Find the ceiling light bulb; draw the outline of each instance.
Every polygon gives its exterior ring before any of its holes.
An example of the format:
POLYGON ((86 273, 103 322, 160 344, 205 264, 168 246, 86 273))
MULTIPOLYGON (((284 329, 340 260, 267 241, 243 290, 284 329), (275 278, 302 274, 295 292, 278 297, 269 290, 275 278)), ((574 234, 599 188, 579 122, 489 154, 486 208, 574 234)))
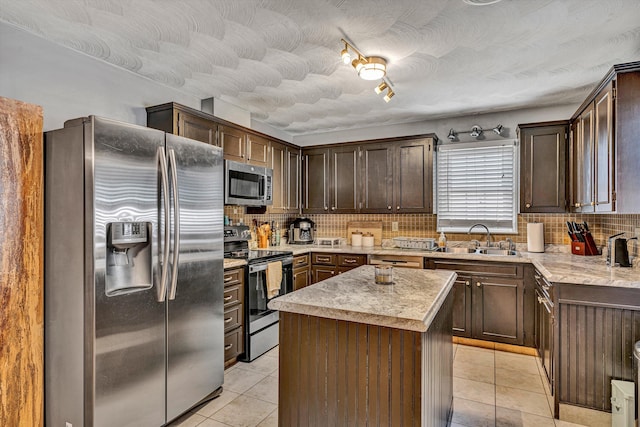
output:
POLYGON ((364 60, 359 56, 358 58, 353 60, 352 62, 352 66, 355 68, 359 75, 364 65, 364 60))
POLYGON ((387 93, 383 98, 385 102, 389 102, 391 99, 395 94, 391 88, 389 88, 387 93))
POLYGON ((383 58, 377 57, 368 57, 363 59, 361 63, 362 67, 356 69, 360 77, 365 80, 377 80, 383 78, 386 74, 386 62, 383 58))
POLYGON ((457 137, 455 131, 451 128, 447 137, 448 139, 452 141, 456 139, 457 137))
POLYGON ((474 125, 472 128, 470 135, 470 136, 478 138, 482 133, 483 131, 481 127, 477 125, 474 125))
POLYGON ((374 90, 376 94, 380 94, 382 92, 388 87, 387 83, 383 81, 383 82, 380 83, 374 90))
POLYGON ((351 61, 351 57, 346 46, 345 47, 341 52, 341 57, 344 64, 349 64, 351 61))
POLYGON ((499 124, 491 130, 493 130, 496 134, 501 135, 501 134, 503 130, 503 126, 500 124, 499 124))

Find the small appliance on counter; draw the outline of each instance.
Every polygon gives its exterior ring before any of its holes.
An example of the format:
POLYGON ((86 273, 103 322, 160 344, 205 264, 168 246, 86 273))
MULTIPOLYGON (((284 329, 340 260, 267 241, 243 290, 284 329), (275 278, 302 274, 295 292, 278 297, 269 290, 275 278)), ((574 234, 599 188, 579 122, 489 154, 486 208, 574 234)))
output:
POLYGON ((627 244, 629 241, 638 239, 635 237, 628 239, 621 237, 626 233, 618 233, 608 238, 607 247, 608 251, 607 256, 607 265, 612 266, 631 267, 631 264, 628 251, 627 244))
POLYGON ((305 217, 295 219, 290 226, 289 235, 289 244, 314 244, 315 224, 316 223, 305 217))

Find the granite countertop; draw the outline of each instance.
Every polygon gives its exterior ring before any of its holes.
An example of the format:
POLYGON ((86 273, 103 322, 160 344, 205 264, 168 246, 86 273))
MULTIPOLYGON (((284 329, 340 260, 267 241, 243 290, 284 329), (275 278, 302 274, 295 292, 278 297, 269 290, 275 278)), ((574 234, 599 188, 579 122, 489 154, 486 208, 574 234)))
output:
POLYGON ((224 260, 224 264, 223 264, 225 271, 226 269, 242 267, 246 265, 247 265, 247 261, 243 259, 229 259, 225 258, 224 260))
MULTIPOLYGON (((372 248, 354 247, 347 245, 336 246, 316 245, 291 245, 285 244, 271 249, 293 252, 294 256, 314 252, 354 254, 364 254, 368 255, 377 254, 419 256, 424 257, 469 260, 492 262, 532 263, 550 282, 556 283, 577 284, 635 288, 640 289, 640 260, 636 260, 633 268, 610 267, 606 265, 606 256, 579 256, 566 252, 558 252, 532 253, 519 250, 518 255, 512 256, 451 253, 446 253, 424 250, 393 248, 388 248, 377 246, 372 248)), ((470 242, 447 242, 452 246, 465 246, 470 242)), ((566 249, 562 247, 556 247, 551 250, 566 249)))
POLYGON ((269 308, 281 311, 356 322, 420 332, 426 331, 445 300, 456 278, 456 273, 444 270, 424 270, 401 268, 393 268, 394 285, 377 285, 374 281, 374 266, 365 265, 288 294, 276 298, 269 303, 269 308))

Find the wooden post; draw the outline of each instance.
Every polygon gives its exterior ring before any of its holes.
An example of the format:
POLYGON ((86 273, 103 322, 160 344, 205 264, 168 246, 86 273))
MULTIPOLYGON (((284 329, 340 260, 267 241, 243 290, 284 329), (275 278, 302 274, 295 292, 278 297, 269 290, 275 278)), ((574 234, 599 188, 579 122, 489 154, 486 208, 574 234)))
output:
POLYGON ((0 97, 0 426, 43 426, 43 267, 43 122, 42 107, 0 97))

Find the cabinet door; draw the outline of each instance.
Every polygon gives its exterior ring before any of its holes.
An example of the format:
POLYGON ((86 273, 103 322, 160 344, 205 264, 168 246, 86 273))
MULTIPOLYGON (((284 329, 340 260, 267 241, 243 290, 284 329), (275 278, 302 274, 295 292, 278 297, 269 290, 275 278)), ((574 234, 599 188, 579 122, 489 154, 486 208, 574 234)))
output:
POLYGON ((522 345, 524 341, 523 316, 523 292, 524 288, 522 280, 514 280, 492 277, 474 276, 472 281, 473 303, 473 338, 518 345, 522 345))
POLYGON ((270 141, 264 138, 254 135, 249 134, 247 137, 247 163, 257 166, 267 167, 269 163, 269 151, 270 141))
POLYGON ((329 206, 332 213, 354 213, 358 211, 358 172, 357 168, 358 152, 358 145, 348 144, 343 147, 329 149, 330 169, 329 187, 330 191, 329 206))
POLYGON ((361 193, 361 200, 362 204, 360 208, 360 213, 388 213, 393 212, 393 169, 394 149, 393 145, 385 143, 379 144, 366 144, 360 147, 360 159, 361 193))
POLYGON ((429 137, 425 139, 403 141, 395 146, 394 189, 394 198, 393 211, 397 213, 432 213, 432 141, 429 137))
POLYGON ((593 174, 594 178, 594 190, 595 212, 611 212, 615 210, 615 202, 613 198, 614 184, 614 157, 613 110, 613 84, 612 82, 595 98, 594 109, 594 170, 593 174))
POLYGON ((179 111, 177 114, 177 134, 181 136, 213 145, 217 145, 216 134, 216 129, 217 125, 215 122, 179 111))
POLYGON ((594 211, 593 192, 593 174, 594 170, 593 165, 593 103, 581 114, 578 120, 578 137, 576 141, 575 159, 576 173, 579 177, 579 185, 577 189, 575 205, 575 211, 585 213, 594 211))
POLYGON ((566 212, 566 175, 567 143, 566 139, 567 125, 558 125, 556 126, 546 126, 522 129, 520 134, 521 144, 521 176, 520 213, 555 213, 566 212))
POLYGON ((316 283, 334 276, 337 274, 337 270, 335 266, 318 266, 314 265, 311 269, 311 274, 312 278, 311 283, 316 283))
POLYGON ((270 213, 282 213, 286 211, 287 185, 288 184, 286 163, 286 146, 275 142, 271 143, 270 156, 270 161, 268 167, 273 168, 273 178, 272 182, 273 196, 273 204, 268 208, 270 213))
POLYGON ((225 126, 218 126, 219 140, 224 152, 224 159, 236 161, 244 163, 246 162, 246 133, 237 129, 225 126))
POLYGON ((307 267, 298 268, 293 270, 293 291, 297 290, 307 286, 310 284, 310 276, 309 272, 310 272, 308 265, 307 267))
POLYGON ((303 201, 302 212, 311 214, 314 213, 329 213, 328 198, 329 177, 328 170, 328 149, 310 149, 303 152, 303 201))
POLYGON ((287 210, 292 213, 297 213, 300 206, 300 151, 287 146, 286 153, 286 166, 285 168, 286 172, 285 176, 287 177, 286 195, 284 203, 287 210))
POLYGON ((539 357, 551 390, 553 390, 553 358, 552 354, 553 344, 553 326, 551 308, 544 304, 544 296, 536 288, 536 346, 539 357))
POLYGON ((472 327, 471 310, 472 306, 471 301, 471 277, 469 276, 458 275, 453 287, 453 332, 456 336, 471 337, 471 325, 472 327))

